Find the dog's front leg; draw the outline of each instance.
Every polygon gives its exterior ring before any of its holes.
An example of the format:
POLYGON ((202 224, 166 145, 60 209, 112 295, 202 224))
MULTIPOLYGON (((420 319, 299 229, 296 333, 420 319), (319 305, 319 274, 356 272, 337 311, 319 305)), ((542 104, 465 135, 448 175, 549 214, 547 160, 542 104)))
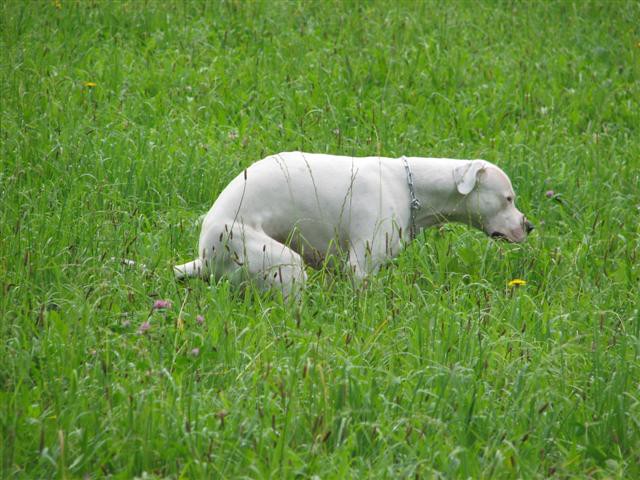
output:
POLYGON ((361 238, 351 242, 349 250, 349 255, 348 259, 350 268, 356 281, 360 282, 370 275, 376 274, 383 264, 398 254, 402 247, 402 242, 401 229, 397 228, 396 224, 390 221, 380 223, 366 238, 361 238))
POLYGON ((348 260, 350 269, 356 282, 360 283, 370 275, 375 274, 379 269, 381 265, 388 256, 385 254, 383 249, 377 248, 377 245, 373 242, 367 240, 357 242, 350 247, 348 260))

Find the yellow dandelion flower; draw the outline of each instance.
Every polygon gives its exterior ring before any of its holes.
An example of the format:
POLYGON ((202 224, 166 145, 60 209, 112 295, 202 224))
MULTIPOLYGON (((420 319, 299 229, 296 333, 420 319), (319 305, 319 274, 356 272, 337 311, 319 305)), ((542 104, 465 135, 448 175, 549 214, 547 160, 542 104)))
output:
POLYGON ((508 284, 509 287, 517 287, 526 285, 528 283, 524 280, 520 279, 514 279, 508 282, 508 284))
POLYGON ((88 81, 86 82, 85 82, 82 84, 86 87, 93 88, 97 86, 97 83, 88 81))

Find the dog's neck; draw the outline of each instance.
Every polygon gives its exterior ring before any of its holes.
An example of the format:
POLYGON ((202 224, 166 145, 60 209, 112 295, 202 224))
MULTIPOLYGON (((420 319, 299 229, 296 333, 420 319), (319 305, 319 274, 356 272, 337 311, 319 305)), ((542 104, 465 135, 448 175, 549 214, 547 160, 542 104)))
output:
POLYGON ((465 202, 465 197, 458 192, 453 175, 453 168, 469 161, 467 160, 458 160, 434 158, 426 159, 422 158, 408 157, 408 161, 413 177, 415 194, 421 205, 415 215, 415 222, 418 229, 449 222, 458 222, 469 223, 468 215, 465 202))

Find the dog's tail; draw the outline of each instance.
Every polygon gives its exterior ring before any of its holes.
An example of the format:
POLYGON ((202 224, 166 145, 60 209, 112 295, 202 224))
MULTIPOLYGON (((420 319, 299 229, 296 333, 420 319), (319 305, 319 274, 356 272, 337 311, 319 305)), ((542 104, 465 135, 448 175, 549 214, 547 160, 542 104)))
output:
POLYGON ((197 259, 190 262, 180 265, 174 266, 174 272, 176 279, 180 280, 189 277, 199 277, 203 275, 203 268, 201 259, 197 259))

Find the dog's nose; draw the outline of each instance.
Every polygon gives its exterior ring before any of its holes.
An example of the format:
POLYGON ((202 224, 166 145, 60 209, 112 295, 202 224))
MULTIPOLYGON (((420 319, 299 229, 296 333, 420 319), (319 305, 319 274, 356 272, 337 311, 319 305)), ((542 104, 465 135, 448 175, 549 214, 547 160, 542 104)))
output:
POLYGON ((524 224, 527 234, 529 234, 535 228, 533 224, 527 220, 525 220, 524 224))

